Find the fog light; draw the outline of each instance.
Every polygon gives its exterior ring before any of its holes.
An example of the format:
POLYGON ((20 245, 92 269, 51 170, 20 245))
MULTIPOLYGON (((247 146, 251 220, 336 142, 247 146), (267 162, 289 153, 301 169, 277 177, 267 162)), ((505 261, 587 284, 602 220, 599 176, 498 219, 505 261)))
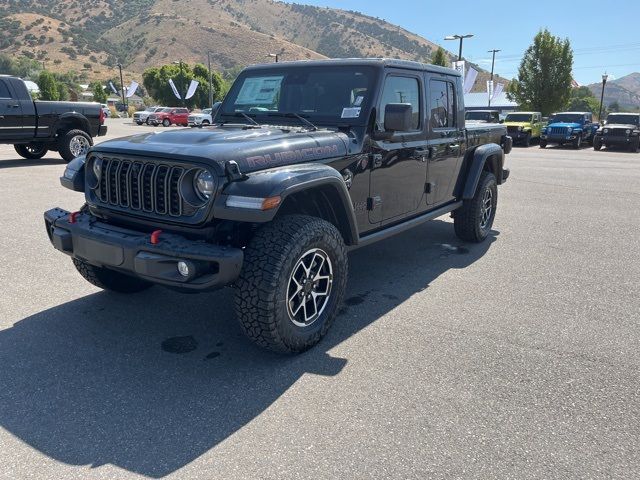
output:
POLYGON ((186 262, 182 261, 179 261, 177 265, 178 272, 179 272, 181 276, 186 277, 190 276, 190 271, 189 266, 186 262))

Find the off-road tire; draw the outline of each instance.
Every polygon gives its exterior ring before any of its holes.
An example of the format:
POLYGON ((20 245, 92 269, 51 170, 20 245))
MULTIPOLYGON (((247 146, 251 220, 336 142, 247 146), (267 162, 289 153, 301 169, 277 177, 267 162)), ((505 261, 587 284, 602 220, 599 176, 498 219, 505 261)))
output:
POLYGON ((276 219, 256 232, 245 251, 244 261, 240 277, 235 283, 235 313, 244 332, 251 340, 261 347, 282 353, 300 353, 316 345, 326 333, 335 319, 343 299, 348 275, 348 260, 342 236, 333 224, 318 218, 304 215, 288 215, 276 219), (289 293, 290 277, 299 260, 312 249, 321 249, 329 258, 333 272, 330 292, 324 308, 315 321, 306 326, 300 326, 294 323, 290 316, 287 304, 289 293))
POLYGON ((629 147, 628 147, 630 152, 637 153, 640 149, 640 138, 636 138, 635 141, 630 142, 629 147))
POLYGON ((22 157, 26 159, 38 159, 42 158, 46 154, 48 150, 44 144, 19 144, 14 146, 16 152, 22 157))
POLYGON ((210 122, 208 120, 204 120, 201 122, 201 126, 205 127, 210 125, 210 122))
POLYGON ((600 151, 603 145, 601 140, 597 138, 594 138, 593 143, 593 149, 596 151, 600 151))
POLYGON ((581 136, 577 136, 577 137, 572 143, 572 147, 577 150, 578 150, 581 148, 582 144, 582 138, 581 136))
POLYGON ((547 141, 541 139, 539 144, 539 148, 544 149, 547 147, 547 141))
POLYGON ((72 258, 73 263, 78 272, 90 283, 99 288, 125 294, 137 293, 150 288, 152 284, 143 280, 101 267, 97 267, 79 259, 72 258))
POLYGON ((151 124, 149 122, 149 118, 147 118, 144 123, 147 125, 151 124))
POLYGON ((144 123, 141 121, 136 121, 136 124, 140 126, 141 125, 144 123))
POLYGON ((462 240, 469 242, 478 243, 484 241, 491 230, 495 216, 498 197, 498 193, 496 177, 491 173, 487 171, 482 171, 473 199, 464 200, 462 206, 454 212, 454 229, 457 236, 462 240), (487 223, 482 227, 483 201, 487 190, 491 190, 492 206, 492 210, 487 223))
POLYGON ((165 127, 169 127, 171 125, 171 121, 167 118, 162 121, 162 125, 165 127))
POLYGON ((67 132, 60 136, 58 142, 58 150, 62 158, 67 162, 69 162, 78 156, 83 154, 78 155, 74 154, 71 150, 71 143, 74 138, 79 136, 85 138, 89 146, 93 145, 93 141, 90 135, 85 132, 84 130, 75 129, 67 132))
POLYGON ((531 133, 528 133, 525 137, 524 141, 523 142, 523 146, 529 148, 531 144, 531 133))

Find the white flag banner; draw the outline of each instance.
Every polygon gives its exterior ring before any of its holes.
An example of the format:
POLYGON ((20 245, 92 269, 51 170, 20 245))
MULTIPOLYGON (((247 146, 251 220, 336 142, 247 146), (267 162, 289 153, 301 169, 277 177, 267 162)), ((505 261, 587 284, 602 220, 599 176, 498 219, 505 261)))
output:
POLYGON ((495 87, 491 98, 492 100, 497 97, 503 92, 504 88, 504 84, 502 83, 498 83, 495 87))
POLYGON ((126 97, 129 98, 133 96, 139 85, 136 81, 132 81, 129 87, 127 87, 126 92, 126 97))
POLYGON ((466 62, 464 61, 454 61, 456 62, 452 62, 452 68, 456 70, 461 73, 462 77, 465 78, 466 68, 466 62))
POLYGON ((194 95, 199 83, 198 81, 192 80, 185 96, 185 99, 190 99, 194 95))
POLYGON ((116 88, 112 82, 110 81, 109 80, 109 85, 112 90, 114 94, 118 94, 118 92, 116 88))
POLYGON ((464 94, 467 94, 471 92, 476 81, 478 75, 478 71, 477 71, 472 67, 470 67, 464 80, 464 85, 463 90, 464 94))
POLYGON ((174 94, 178 99, 181 99, 181 97, 172 79, 170 77, 169 82, 169 83, 174 94))
POLYGON ((489 81, 486 82, 487 90, 487 94, 490 101, 493 97, 494 86, 494 82, 489 80, 489 81))

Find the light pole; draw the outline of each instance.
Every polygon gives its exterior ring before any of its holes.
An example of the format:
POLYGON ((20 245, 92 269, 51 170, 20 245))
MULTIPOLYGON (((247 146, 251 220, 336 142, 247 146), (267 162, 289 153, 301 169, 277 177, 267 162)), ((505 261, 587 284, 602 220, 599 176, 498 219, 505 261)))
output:
POLYGON ((208 63, 209 85, 209 100, 210 108, 214 109, 213 108, 213 94, 212 77, 211 62, 210 53, 212 52, 207 51, 208 63))
POLYGON ((284 53, 280 52, 282 53, 271 53, 267 54, 267 57, 273 58, 275 59, 275 63, 278 63, 279 61, 279 57, 284 53))
POLYGON ((603 104, 604 97, 605 87, 608 77, 607 73, 602 74, 602 86, 601 99, 598 119, 600 122, 602 118, 603 104))
POLYGON ((474 34, 466 34, 464 35, 456 34, 454 35, 447 36, 443 39, 446 40, 459 40, 459 48, 458 61, 462 61, 462 53, 463 39, 468 38, 470 38, 474 36, 474 34))
POLYGON ((128 114, 128 109, 126 105, 125 100, 124 85, 123 80, 122 65, 121 63, 117 63, 117 65, 119 69, 121 83, 121 87, 122 103, 128 114))
MULTIPOLYGON (((489 51, 488 52, 488 53, 492 53, 492 57, 491 76, 490 78, 491 84, 493 87, 494 69, 495 61, 495 57, 496 53, 502 51, 498 49, 494 49, 489 51)), ((488 106, 490 107, 491 105, 491 96, 489 96, 488 106)))

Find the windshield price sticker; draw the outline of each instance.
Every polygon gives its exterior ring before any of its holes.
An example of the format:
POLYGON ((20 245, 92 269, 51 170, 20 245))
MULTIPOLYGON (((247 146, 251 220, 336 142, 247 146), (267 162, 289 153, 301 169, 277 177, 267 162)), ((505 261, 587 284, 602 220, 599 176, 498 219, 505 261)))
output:
POLYGON ((343 108, 341 116, 341 118, 356 118, 360 117, 361 107, 349 107, 347 108, 343 108))
POLYGON ((283 78, 282 76, 274 76, 271 77, 247 78, 244 82, 235 103, 237 105, 268 105, 273 103, 280 90, 280 86, 283 78))

